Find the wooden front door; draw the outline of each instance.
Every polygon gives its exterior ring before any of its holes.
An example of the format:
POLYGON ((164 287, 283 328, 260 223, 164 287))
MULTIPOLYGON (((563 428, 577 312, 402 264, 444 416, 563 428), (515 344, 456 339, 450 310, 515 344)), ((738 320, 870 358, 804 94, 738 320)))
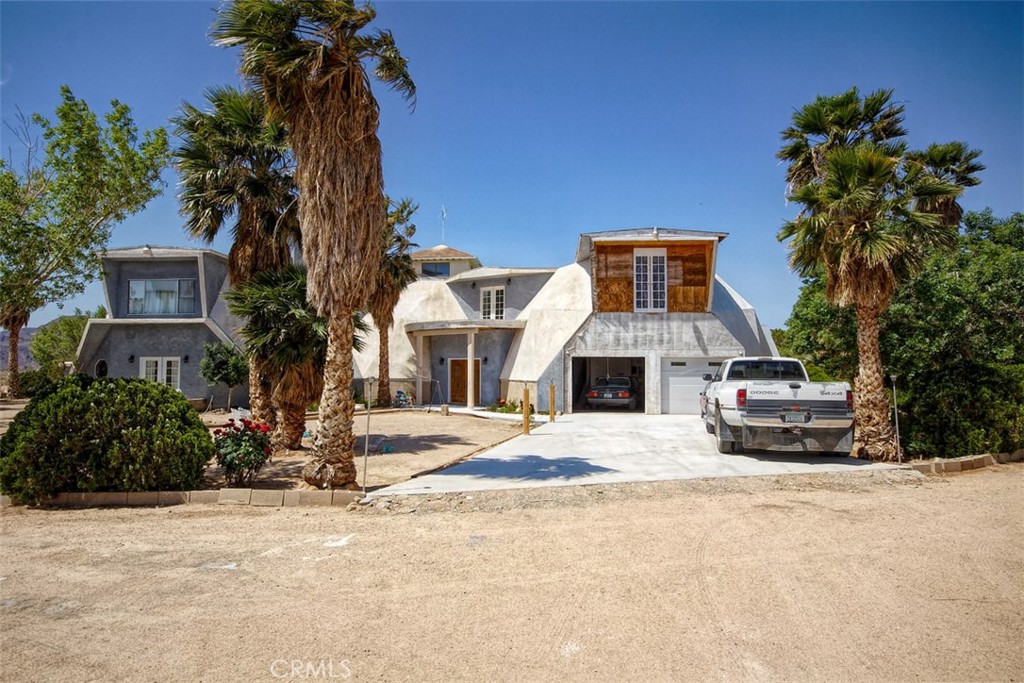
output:
MULTIPOLYGON (((453 404, 467 404, 467 386, 468 364, 467 359, 450 359, 449 364, 449 402, 453 404)), ((475 359, 475 380, 474 403, 479 405, 481 368, 480 359, 475 359)))

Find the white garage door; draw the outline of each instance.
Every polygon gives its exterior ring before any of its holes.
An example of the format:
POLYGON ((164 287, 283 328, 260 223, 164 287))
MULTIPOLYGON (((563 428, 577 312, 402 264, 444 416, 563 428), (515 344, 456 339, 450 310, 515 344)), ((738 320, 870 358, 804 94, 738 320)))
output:
POLYGON ((703 358, 663 358, 661 372, 662 414, 700 414, 700 393, 707 383, 701 377, 706 373, 714 373, 720 363, 703 358))

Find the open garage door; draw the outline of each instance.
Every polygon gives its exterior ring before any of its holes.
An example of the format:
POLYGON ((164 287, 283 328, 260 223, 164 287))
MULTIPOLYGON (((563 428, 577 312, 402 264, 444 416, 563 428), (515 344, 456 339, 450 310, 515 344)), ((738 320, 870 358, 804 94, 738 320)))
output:
POLYGON ((714 373, 720 365, 720 361, 710 361, 705 358, 663 358, 661 372, 662 414, 700 414, 700 394, 707 383, 701 377, 706 373, 714 373))
POLYGON ((623 407, 612 406, 588 405, 586 398, 588 391, 601 377, 630 377, 636 382, 636 391, 635 412, 644 412, 645 360, 641 357, 573 357, 572 362, 573 390, 573 411, 590 410, 612 410, 620 412, 627 409, 623 407))

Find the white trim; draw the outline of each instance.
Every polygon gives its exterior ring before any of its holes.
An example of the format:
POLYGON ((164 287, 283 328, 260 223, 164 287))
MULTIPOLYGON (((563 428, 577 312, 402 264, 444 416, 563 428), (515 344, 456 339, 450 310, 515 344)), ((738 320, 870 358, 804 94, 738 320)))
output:
POLYGON ((202 253, 196 255, 198 269, 201 304, 202 315, 204 318, 208 317, 208 310, 206 290, 205 271, 205 263, 202 253))
POLYGON ((662 313, 667 312, 667 248, 634 248, 632 262, 633 274, 633 313, 662 313), (637 258, 644 258, 648 269, 646 286, 647 306, 642 308, 637 305, 637 258), (663 300, 663 306, 654 306, 655 291, 654 280, 655 270, 653 261, 655 257, 662 257, 662 268, 661 293, 663 300))
POLYGON ((211 318, 205 318, 203 321, 208 328, 213 332, 215 336, 223 342, 231 345, 240 350, 243 350, 235 340, 231 338, 223 328, 211 318))
POLYGON ((505 317, 505 285, 496 286, 480 287, 480 305, 481 319, 486 320, 503 320, 505 317), (491 293, 491 312, 490 316, 485 314, 484 303, 484 297, 485 293, 491 293), (501 291, 501 315, 498 316, 496 311, 497 293, 501 291))
POLYGON ((149 379, 146 374, 146 361, 155 361, 157 365, 157 375, 156 382, 170 386, 175 390, 180 391, 180 385, 182 364, 181 357, 139 357, 139 376, 143 379, 149 379), (172 362, 176 364, 176 372, 174 376, 175 381, 173 385, 162 380, 167 376, 168 362, 172 362))

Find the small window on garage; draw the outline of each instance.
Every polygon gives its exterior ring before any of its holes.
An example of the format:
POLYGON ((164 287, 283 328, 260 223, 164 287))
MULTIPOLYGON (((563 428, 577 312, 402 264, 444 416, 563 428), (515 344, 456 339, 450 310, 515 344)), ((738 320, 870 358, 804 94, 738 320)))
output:
POLYGON ((677 367, 684 367, 688 364, 686 362, 678 361, 672 361, 670 366, 677 367))

